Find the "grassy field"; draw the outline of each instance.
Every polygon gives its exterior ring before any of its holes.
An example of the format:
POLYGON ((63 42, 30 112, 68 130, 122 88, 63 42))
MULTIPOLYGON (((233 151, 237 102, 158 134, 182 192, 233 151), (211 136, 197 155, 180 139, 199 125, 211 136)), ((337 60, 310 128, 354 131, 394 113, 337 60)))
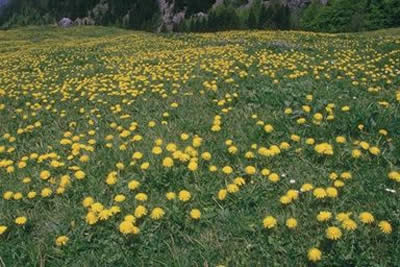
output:
POLYGON ((53 28, 23 28, 0 33, 0 266, 326 266, 400 266, 400 33, 397 29, 364 34, 319 34, 299 32, 238 31, 213 34, 182 34, 160 35, 99 27, 63 29, 53 28))

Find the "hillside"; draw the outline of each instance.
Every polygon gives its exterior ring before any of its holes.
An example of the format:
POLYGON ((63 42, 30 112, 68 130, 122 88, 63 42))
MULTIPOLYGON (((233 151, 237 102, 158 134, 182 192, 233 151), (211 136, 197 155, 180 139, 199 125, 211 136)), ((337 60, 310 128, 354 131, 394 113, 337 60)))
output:
POLYGON ((300 29, 313 31, 342 32, 370 30, 400 26, 400 1, 394 0, 329 0, 271 0, 267 1, 257 0, 148 0, 144 1, 138 0, 42 0, 38 1, 24 0, 0 0, 0 25, 6 28, 13 26, 53 24, 65 17, 69 18, 78 25, 84 24, 111 25, 134 29, 141 29, 151 31, 186 31, 203 32, 236 29, 300 29))
POLYGON ((2 266, 312 266, 400 266, 400 221, 399 204, 400 182, 400 29, 352 34, 332 34, 295 31, 229 31, 214 33, 185 33, 157 34, 102 26, 68 28, 30 26, 0 32, 0 261, 2 266))

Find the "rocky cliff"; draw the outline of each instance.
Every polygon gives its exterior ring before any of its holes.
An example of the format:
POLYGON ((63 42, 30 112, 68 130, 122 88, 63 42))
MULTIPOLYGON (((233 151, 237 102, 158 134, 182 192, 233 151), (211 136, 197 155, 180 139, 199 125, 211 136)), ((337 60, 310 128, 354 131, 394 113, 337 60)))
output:
MULTIPOLYGON (((186 18, 189 18, 186 14, 186 8, 176 13, 175 5, 177 0, 158 0, 160 10, 161 18, 161 24, 159 28, 159 32, 161 29, 165 29, 169 31, 173 29, 174 25, 178 24, 186 18)), ((283 5, 287 5, 292 9, 299 9, 307 7, 313 0, 279 0, 283 5)), ((253 5, 256 0, 246 0, 248 2, 237 8, 249 8, 253 5)), ((212 10, 223 4, 224 4, 224 0, 215 0, 215 2, 210 9, 212 10)), ((263 0, 262 3, 266 6, 270 5, 273 0, 263 0)), ((321 4, 327 4, 328 0, 319 0, 321 4)), ((199 14, 195 14, 191 16, 196 16, 199 14)))

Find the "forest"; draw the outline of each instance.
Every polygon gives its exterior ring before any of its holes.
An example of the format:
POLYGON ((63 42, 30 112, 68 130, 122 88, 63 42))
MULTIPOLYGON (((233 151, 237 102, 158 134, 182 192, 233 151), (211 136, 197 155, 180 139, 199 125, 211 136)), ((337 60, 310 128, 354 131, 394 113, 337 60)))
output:
MULTIPOLYGON (((240 29, 259 29, 302 30, 322 32, 353 32, 400 26, 400 1, 396 0, 331 0, 325 5, 318 0, 314 0, 303 8, 289 8, 289 0, 271 0, 266 2, 255 0, 248 8, 242 8, 249 2, 245 0, 225 0, 222 5, 213 8, 215 0, 198 1, 194 0, 175 0, 173 10, 174 14, 185 10, 185 20, 173 26, 173 31, 188 32, 207 32, 240 29), (206 15, 198 16, 199 12, 206 15)), ((69 0, 8 0, 8 4, 2 6, 0 13, 0 24, 5 28, 16 26, 53 24, 63 17, 74 19, 90 16, 97 25, 114 26, 132 29, 154 31, 158 30, 165 31, 161 17, 161 13, 158 0, 69 0)), ((170 5, 173 0, 166 0, 170 5)))

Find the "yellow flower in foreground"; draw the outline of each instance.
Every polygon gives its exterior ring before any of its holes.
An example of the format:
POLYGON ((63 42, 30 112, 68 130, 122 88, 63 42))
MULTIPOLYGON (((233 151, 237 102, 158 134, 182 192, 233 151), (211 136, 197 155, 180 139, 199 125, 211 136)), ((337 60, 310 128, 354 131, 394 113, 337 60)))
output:
POLYGON ((139 201, 147 201, 148 199, 148 198, 147 194, 143 193, 139 193, 135 195, 135 199, 139 201))
POLYGON ((27 218, 24 216, 19 216, 21 217, 17 217, 15 220, 15 223, 18 225, 23 225, 27 222, 27 218))
POLYGON ((308 259, 313 262, 316 262, 321 260, 322 252, 317 248, 311 248, 310 250, 309 248, 308 255, 308 259))
POLYGON ((205 152, 201 154, 201 158, 204 160, 208 161, 211 160, 212 157, 210 153, 209 152, 205 152))
POLYGON ((46 187, 47 188, 42 189, 41 194, 42 197, 47 197, 51 196, 53 192, 50 188, 46 187))
POLYGON ((188 165, 188 169, 191 171, 196 171, 198 169, 198 165, 197 162, 193 161, 190 161, 188 165))
POLYGON ((153 220, 158 220, 162 218, 165 214, 164 210, 158 207, 157 207, 153 209, 150 216, 153 220))
POLYGON ((383 220, 385 221, 381 221, 378 225, 381 231, 386 234, 390 234, 392 232, 392 228, 391 224, 387 221, 383 220))
POLYGON ((137 218, 140 218, 146 215, 147 215, 147 211, 146 207, 145 207, 142 205, 138 205, 135 210, 134 212, 134 216, 137 218))
POLYGON ((306 192, 310 191, 314 188, 312 184, 306 183, 304 184, 303 184, 300 190, 302 192, 306 192))
POLYGON ((124 195, 120 194, 119 194, 115 196, 114 199, 115 202, 121 202, 125 201, 126 197, 124 195))
POLYGON ((291 189, 289 190, 288 190, 286 195, 292 200, 294 200, 298 199, 298 196, 299 192, 297 190, 291 189))
POLYGON ((142 170, 146 170, 150 167, 150 163, 149 162, 146 162, 142 163, 140 167, 142 170))
POLYGON ((245 169, 246 174, 251 175, 255 174, 256 172, 256 168, 253 166, 247 166, 245 169))
POLYGON ((40 177, 42 180, 46 180, 50 178, 51 175, 49 171, 45 170, 46 171, 41 171, 40 173, 40 177))
POLYGON ((140 182, 139 182, 135 180, 131 180, 128 184, 128 188, 131 190, 135 190, 136 189, 140 186, 140 182))
POLYGON ((338 192, 336 188, 332 187, 328 187, 327 189, 326 187, 326 192, 328 197, 332 198, 336 198, 338 196, 338 192))
POLYGON ((269 229, 270 229, 274 228, 277 224, 277 220, 272 216, 266 216, 263 221, 264 228, 269 229))
POLYGON ((345 220, 350 219, 350 217, 351 213, 349 213, 341 212, 337 214, 336 217, 335 217, 337 221, 342 222, 345 220))
POLYGON ((286 220, 286 225, 289 229, 293 229, 297 227, 297 220, 294 218, 290 218, 286 220))
POLYGON ((167 192, 166 195, 167 200, 172 200, 176 198, 176 194, 173 192, 167 192))
POLYGON ((74 175, 76 179, 80 180, 84 179, 86 175, 83 171, 79 170, 80 171, 76 171, 74 175))
POLYGON ((366 224, 370 224, 374 222, 374 217, 371 213, 367 212, 362 212, 359 216, 360 221, 366 224))
POLYGON ((374 146, 369 148, 369 152, 374 155, 379 155, 380 153, 380 149, 377 147, 374 146))
POLYGON ((180 200, 184 202, 185 202, 189 201, 191 197, 191 193, 189 191, 185 190, 181 190, 178 195, 179 199, 180 200))
POLYGON ((341 144, 346 143, 346 137, 342 136, 337 136, 336 138, 336 142, 341 144))
POLYGON ((346 230, 353 231, 356 229, 357 229, 357 225, 356 222, 351 219, 346 219, 344 220, 343 220, 342 224, 342 228, 346 230))
POLYGON ((57 246, 65 246, 69 240, 70 239, 66 236, 61 236, 57 237, 55 242, 57 246))
POLYGON ((191 218, 196 220, 200 219, 201 215, 201 213, 199 209, 192 209, 190 213, 191 218))
POLYGON ((324 190, 326 189, 320 188, 315 188, 313 192, 313 195, 318 199, 322 199, 326 197, 327 195, 326 191, 324 190))
POLYGON ((9 228, 7 226, 1 225, 0 226, 0 235, 1 235, 9 228))
POLYGON ((239 187, 235 184, 228 184, 227 187, 227 191, 230 193, 235 193, 239 191, 239 187))
POLYGON ((98 219, 98 218, 95 212, 88 212, 86 216, 85 220, 87 224, 92 225, 96 223, 97 223, 98 219))
POLYGON ((94 199, 91 197, 87 197, 82 201, 82 205, 86 208, 90 207, 94 202, 94 199))
POLYGON ((220 191, 219 189, 218 195, 218 199, 220 200, 224 200, 226 198, 227 194, 227 190, 225 189, 221 189, 220 191))
POLYGON ((268 180, 274 183, 278 182, 280 179, 279 175, 276 173, 272 173, 268 175, 268 180))
POLYGON ((122 221, 124 222, 120 223, 119 227, 119 231, 123 234, 127 235, 128 234, 133 233, 134 229, 135 226, 134 226, 132 222, 128 221, 122 221))
POLYGON ((225 166, 225 168, 224 166, 222 170, 223 172, 223 173, 227 174, 231 174, 233 171, 233 169, 229 166, 225 166))
POLYGON ((173 159, 169 157, 167 157, 163 159, 162 165, 167 168, 169 168, 173 166, 174 164, 173 159))
POLYGON ((274 129, 272 125, 268 124, 267 123, 264 127, 265 132, 267 133, 271 133, 274 129))
POLYGON ((325 155, 333 155, 333 149, 332 145, 331 145, 327 143, 320 143, 322 144, 317 144, 314 148, 317 153, 325 155))
POLYGON ((340 229, 338 227, 332 226, 333 227, 328 227, 326 230, 326 238, 330 239, 331 240, 338 240, 342 237, 342 233, 340 229))
POLYGON ((131 223, 135 223, 136 222, 136 218, 132 215, 128 214, 130 215, 127 215, 124 217, 124 221, 131 222, 131 223))
POLYGON ((359 158, 362 154, 362 152, 358 149, 353 149, 352 152, 352 157, 355 158, 359 158))
POLYGON ((332 213, 328 211, 321 211, 317 216, 317 220, 320 222, 324 222, 330 220, 332 216, 332 213))

